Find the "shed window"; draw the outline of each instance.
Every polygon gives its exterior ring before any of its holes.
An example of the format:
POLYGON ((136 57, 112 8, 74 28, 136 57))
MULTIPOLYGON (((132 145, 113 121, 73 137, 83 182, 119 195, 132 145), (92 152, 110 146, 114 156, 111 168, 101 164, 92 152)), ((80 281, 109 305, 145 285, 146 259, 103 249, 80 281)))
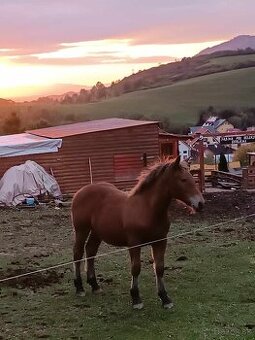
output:
POLYGON ((174 153, 174 148, 173 143, 164 143, 162 144, 161 145, 161 156, 172 156, 174 153))
POLYGON ((143 167, 143 159, 142 155, 138 154, 122 154, 120 155, 114 155, 114 173, 115 181, 126 181, 135 180, 139 174, 143 167))

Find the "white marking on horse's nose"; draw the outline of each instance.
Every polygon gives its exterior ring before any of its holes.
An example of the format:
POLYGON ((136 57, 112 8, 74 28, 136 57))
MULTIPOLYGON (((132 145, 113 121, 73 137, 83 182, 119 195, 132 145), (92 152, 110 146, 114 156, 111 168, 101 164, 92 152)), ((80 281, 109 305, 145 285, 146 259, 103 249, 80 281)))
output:
POLYGON ((191 206, 195 208, 195 209, 199 209, 197 208, 201 209, 203 206, 205 202, 203 197, 201 196, 203 195, 195 195, 191 197, 190 198, 191 206))

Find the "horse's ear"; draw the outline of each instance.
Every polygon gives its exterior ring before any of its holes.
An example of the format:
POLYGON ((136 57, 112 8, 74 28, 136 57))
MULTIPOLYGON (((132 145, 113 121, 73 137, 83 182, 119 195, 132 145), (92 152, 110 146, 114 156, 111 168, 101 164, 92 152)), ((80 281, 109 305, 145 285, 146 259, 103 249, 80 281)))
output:
POLYGON ((180 156, 179 154, 173 163, 173 167, 174 169, 178 169, 180 166, 180 158, 181 160, 180 156))

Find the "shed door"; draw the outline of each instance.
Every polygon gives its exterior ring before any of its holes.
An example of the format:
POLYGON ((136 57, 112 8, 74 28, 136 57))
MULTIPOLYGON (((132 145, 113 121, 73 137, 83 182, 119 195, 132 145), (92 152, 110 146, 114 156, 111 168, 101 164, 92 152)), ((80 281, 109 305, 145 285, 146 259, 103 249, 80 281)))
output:
POLYGON ((137 178, 141 171, 143 167, 143 160, 140 154, 121 154, 119 155, 114 155, 114 175, 115 181, 127 181, 134 180, 137 178))

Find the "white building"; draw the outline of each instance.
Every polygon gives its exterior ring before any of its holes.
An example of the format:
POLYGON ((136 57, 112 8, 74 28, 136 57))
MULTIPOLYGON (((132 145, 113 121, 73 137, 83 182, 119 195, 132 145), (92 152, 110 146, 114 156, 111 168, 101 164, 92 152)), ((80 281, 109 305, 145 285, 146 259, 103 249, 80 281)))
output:
POLYGON ((188 159, 191 155, 191 147, 184 141, 178 141, 178 148, 179 154, 181 158, 181 161, 188 159))

